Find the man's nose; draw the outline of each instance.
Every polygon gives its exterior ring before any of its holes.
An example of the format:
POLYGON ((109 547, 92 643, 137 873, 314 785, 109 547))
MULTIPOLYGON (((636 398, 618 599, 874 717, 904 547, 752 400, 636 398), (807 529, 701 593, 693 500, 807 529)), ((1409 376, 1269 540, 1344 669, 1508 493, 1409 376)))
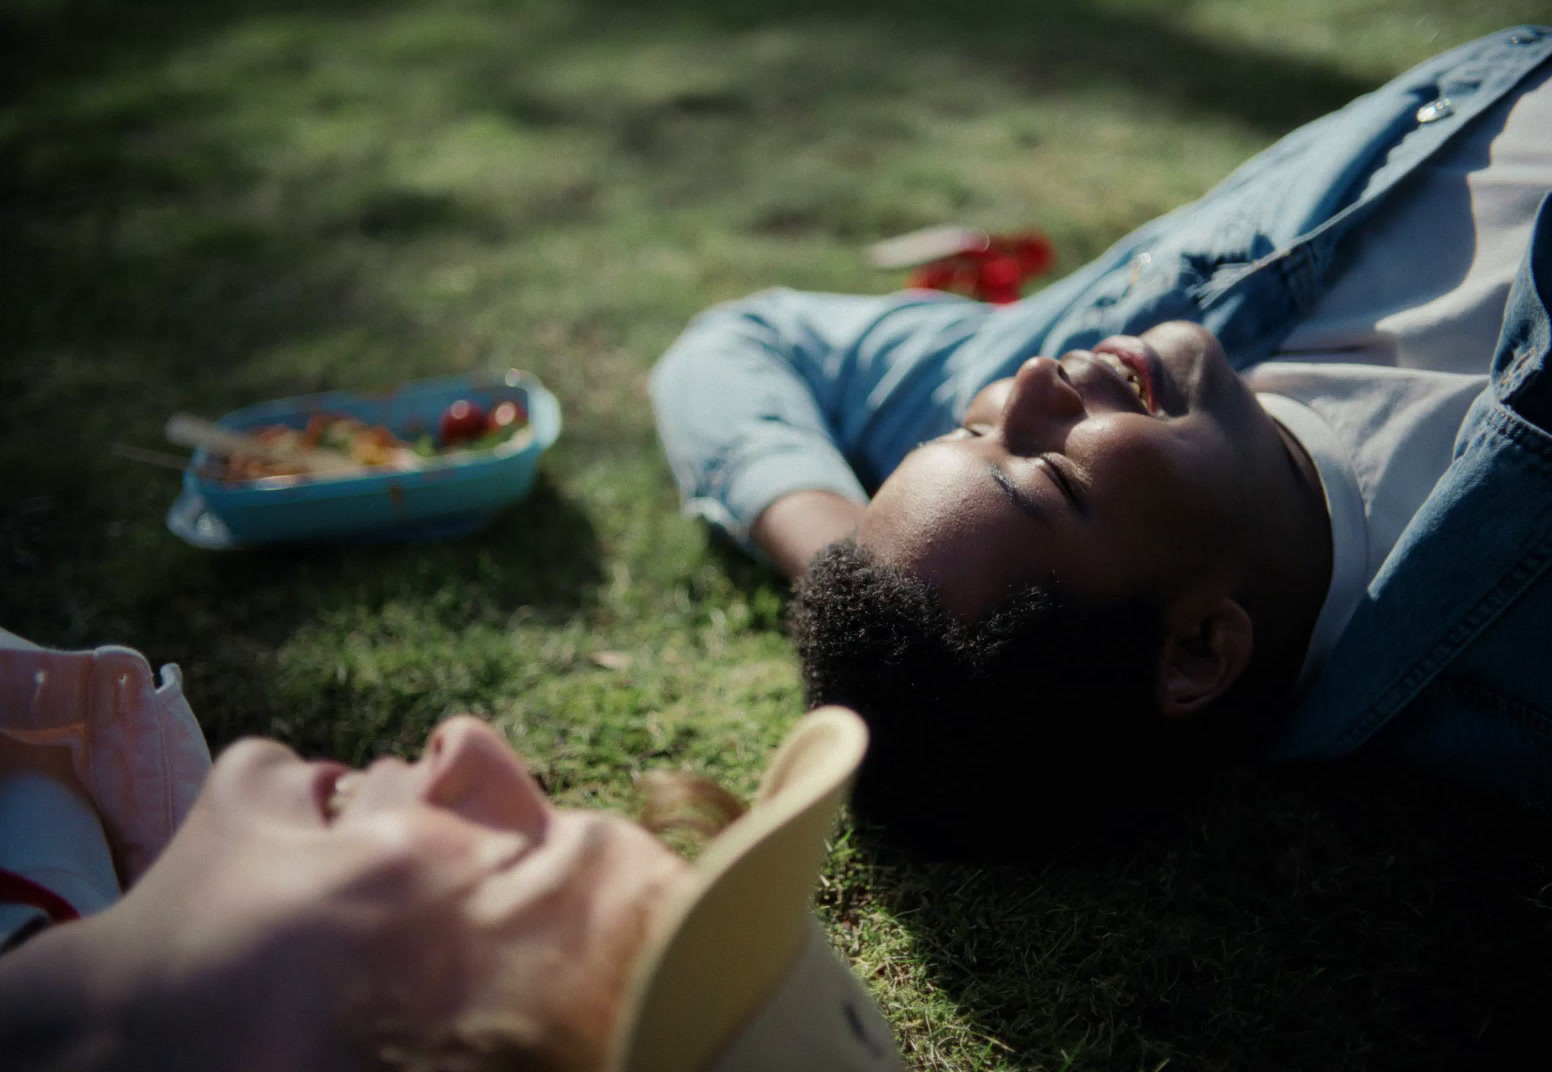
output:
POLYGON ((553 808, 538 785, 521 760, 495 729, 474 716, 459 715, 441 724, 429 737, 421 762, 426 766, 425 797, 428 803, 451 810, 471 821, 503 830, 515 830, 535 836, 541 835, 553 808))
POLYGON ((1059 447, 1064 435, 1055 435, 1084 414, 1084 405, 1080 394, 1068 380, 1059 362, 1049 357, 1039 356, 1029 359, 1017 370, 1001 415, 1001 432, 1007 449, 1021 453, 1037 453, 1059 447))

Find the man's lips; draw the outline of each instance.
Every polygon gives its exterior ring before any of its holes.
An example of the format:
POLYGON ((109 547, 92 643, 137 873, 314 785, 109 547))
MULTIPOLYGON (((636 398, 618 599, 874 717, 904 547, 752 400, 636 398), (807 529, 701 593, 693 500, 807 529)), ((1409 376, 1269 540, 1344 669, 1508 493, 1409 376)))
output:
POLYGON ((1146 409, 1157 416, 1174 411, 1173 385, 1157 352, 1145 340, 1132 336, 1113 336, 1102 340, 1093 347, 1093 353, 1113 356, 1139 377, 1143 387, 1143 401, 1146 409))
POLYGON ((332 822, 339 810, 338 783, 352 772, 343 764, 331 761, 317 761, 311 765, 311 785, 313 798, 319 812, 326 824, 332 822))

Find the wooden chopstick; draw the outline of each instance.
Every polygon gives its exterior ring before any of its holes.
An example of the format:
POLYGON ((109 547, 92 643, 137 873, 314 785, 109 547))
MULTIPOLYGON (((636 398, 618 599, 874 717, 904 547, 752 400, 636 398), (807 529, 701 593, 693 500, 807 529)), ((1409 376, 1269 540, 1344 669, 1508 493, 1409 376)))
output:
POLYGON ((166 452, 145 449, 122 443, 116 442, 110 445, 110 453, 116 456, 164 468, 182 471, 187 469, 190 458, 166 452))

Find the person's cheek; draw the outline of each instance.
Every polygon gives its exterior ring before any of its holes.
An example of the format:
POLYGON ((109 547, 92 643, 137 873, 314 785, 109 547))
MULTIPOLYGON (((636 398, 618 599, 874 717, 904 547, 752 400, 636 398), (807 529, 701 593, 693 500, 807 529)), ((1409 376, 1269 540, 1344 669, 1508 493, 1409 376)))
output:
POLYGON ((981 390, 972 400, 965 414, 964 424, 982 423, 992 424, 996 422, 1005 406, 1014 382, 1012 377, 994 382, 981 390))

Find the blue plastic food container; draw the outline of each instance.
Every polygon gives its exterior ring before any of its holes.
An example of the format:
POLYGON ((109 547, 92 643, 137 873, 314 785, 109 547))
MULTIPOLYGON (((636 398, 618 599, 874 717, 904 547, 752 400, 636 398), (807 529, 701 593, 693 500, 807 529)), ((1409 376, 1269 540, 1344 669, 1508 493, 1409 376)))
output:
POLYGON ((503 401, 516 401, 527 411, 529 427, 498 447, 427 460, 425 468, 412 471, 369 471, 356 475, 279 476, 229 483, 201 475, 209 456, 204 447, 197 450, 183 476, 183 493, 168 512, 168 529, 196 547, 215 548, 339 538, 414 539, 458 535, 480 528, 500 509, 526 496, 533 484, 541 454, 556 441, 562 425, 558 402, 535 377, 511 370, 411 382, 382 395, 331 392, 257 404, 226 414, 217 423, 240 431, 278 423, 302 429, 314 413, 342 414, 384 426, 407 443, 436 430, 443 411, 458 399, 468 399, 489 411, 503 401))

